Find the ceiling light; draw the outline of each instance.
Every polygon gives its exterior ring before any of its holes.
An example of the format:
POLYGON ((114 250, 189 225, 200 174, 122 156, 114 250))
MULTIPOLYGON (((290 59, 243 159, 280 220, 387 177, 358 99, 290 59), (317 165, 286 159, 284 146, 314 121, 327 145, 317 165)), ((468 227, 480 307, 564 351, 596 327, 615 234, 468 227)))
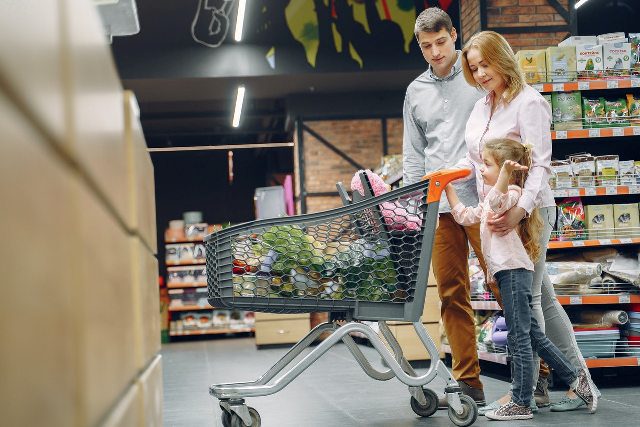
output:
POLYGON ((236 22, 235 33, 235 41, 240 42, 242 38, 242 35, 244 19, 246 3, 246 0, 239 0, 237 16, 236 22))
POLYGON ((574 8, 577 9, 589 0, 580 0, 575 4, 574 8))
POLYGON ((245 86, 238 86, 237 93, 235 105, 232 123, 232 127, 238 127, 239 125, 241 115, 242 111, 243 101, 245 93, 245 86))

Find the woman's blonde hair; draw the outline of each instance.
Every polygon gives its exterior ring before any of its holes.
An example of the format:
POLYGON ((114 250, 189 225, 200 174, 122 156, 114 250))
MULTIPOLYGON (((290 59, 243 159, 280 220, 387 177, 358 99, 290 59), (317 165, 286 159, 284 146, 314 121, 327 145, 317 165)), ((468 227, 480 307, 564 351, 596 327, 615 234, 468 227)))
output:
MULTIPOLYGON (((494 139, 487 141, 484 147, 484 151, 493 157, 499 167, 502 167, 505 160, 512 160, 530 169, 532 165, 532 150, 530 145, 520 143, 516 141, 504 138, 506 139, 494 139)), ((538 209, 534 209, 530 215, 521 220, 517 231, 523 243, 525 249, 530 259, 535 263, 540 256, 541 252, 539 238, 542 228, 542 220, 538 209)), ((511 183, 523 188, 528 175, 528 170, 523 171, 517 170, 512 172, 511 183)))
POLYGON ((474 79, 472 70, 470 69, 467 56, 470 49, 477 49, 485 63, 492 66, 501 76, 505 80, 506 88, 502 98, 508 103, 525 87, 526 83, 523 74, 519 68, 514 53, 506 39, 501 35, 493 31, 483 31, 473 35, 463 48, 462 53, 463 73, 466 81, 473 87, 482 88, 474 79))

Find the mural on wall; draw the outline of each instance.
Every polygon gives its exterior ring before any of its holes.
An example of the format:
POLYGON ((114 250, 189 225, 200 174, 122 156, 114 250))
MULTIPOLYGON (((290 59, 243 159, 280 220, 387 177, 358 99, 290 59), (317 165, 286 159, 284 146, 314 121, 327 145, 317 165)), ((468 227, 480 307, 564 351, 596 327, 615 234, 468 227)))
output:
MULTIPOLYGON (((415 42, 413 29, 416 16, 427 7, 437 6, 450 13, 455 26, 459 21, 459 1, 455 0, 248 0, 246 7, 243 43, 257 45, 263 48, 264 59, 272 70, 281 72, 292 71, 351 71, 373 69, 387 69, 393 65, 421 64, 422 60, 415 42)), ((199 0, 198 9, 191 28, 194 41, 209 47, 219 47, 227 36, 230 24, 229 17, 231 13, 231 25, 235 25, 236 4, 235 0, 199 0)))
POLYGON ((198 7, 192 22, 191 33, 194 41, 210 48, 215 48, 221 45, 225 41, 230 25, 230 13, 233 7, 234 0, 198 0, 198 7))

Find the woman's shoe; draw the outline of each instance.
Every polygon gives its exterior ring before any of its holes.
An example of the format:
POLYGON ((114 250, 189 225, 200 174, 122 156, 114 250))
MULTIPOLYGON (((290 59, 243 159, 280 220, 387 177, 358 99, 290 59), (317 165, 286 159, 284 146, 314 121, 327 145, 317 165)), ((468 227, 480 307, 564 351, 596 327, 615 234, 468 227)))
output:
POLYGON ((484 406, 478 408, 478 414, 482 416, 483 416, 488 412, 497 410, 501 405, 498 400, 496 400, 488 405, 484 406))
POLYGON ((569 396, 565 396, 558 402, 551 404, 550 412, 559 412, 574 411, 587 404, 580 397, 572 398, 567 397, 569 396))
POLYGON ((585 371, 581 369, 578 374, 577 383, 573 391, 586 403, 590 413, 595 413, 597 408, 598 398, 595 392, 591 382, 588 377, 585 371))
POLYGON ((516 420, 522 420, 529 419, 533 418, 533 414, 531 410, 528 406, 522 406, 518 405, 512 401, 511 401, 494 411, 490 411, 485 414, 486 417, 493 420, 505 421, 516 420))

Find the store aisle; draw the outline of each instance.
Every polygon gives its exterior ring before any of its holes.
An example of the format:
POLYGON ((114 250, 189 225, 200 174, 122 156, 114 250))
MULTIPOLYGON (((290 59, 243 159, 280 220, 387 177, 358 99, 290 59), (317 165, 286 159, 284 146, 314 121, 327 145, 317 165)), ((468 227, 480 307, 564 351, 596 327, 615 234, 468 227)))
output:
MULTIPOLYGON (((427 419, 419 419, 409 408, 409 395, 405 385, 394 379, 384 382, 372 380, 363 372, 343 345, 337 345, 282 391, 271 396, 249 399, 248 403, 260 412, 263 427, 307 427, 348 426, 393 427, 418 426, 453 426, 444 410, 427 419)), ((256 350, 253 338, 238 338, 174 343, 163 346, 164 404, 164 426, 221 426, 219 409, 216 401, 207 394, 210 383, 247 381, 253 380, 262 374, 286 352, 286 348, 256 350)), ((584 410, 566 413, 551 413, 545 408, 531 420, 507 423, 490 422, 482 416, 473 426, 540 426, 578 424, 582 427, 636 425, 639 414, 640 387, 602 388, 603 395, 597 414, 591 416, 584 410)), ((507 383, 491 378, 483 377, 488 399, 493 399, 506 389, 507 383)), ((372 348, 360 346, 373 363, 380 360, 372 348)), ((558 400, 562 392, 552 392, 552 400, 558 400)), ((442 390, 438 380, 433 389, 442 390)))

